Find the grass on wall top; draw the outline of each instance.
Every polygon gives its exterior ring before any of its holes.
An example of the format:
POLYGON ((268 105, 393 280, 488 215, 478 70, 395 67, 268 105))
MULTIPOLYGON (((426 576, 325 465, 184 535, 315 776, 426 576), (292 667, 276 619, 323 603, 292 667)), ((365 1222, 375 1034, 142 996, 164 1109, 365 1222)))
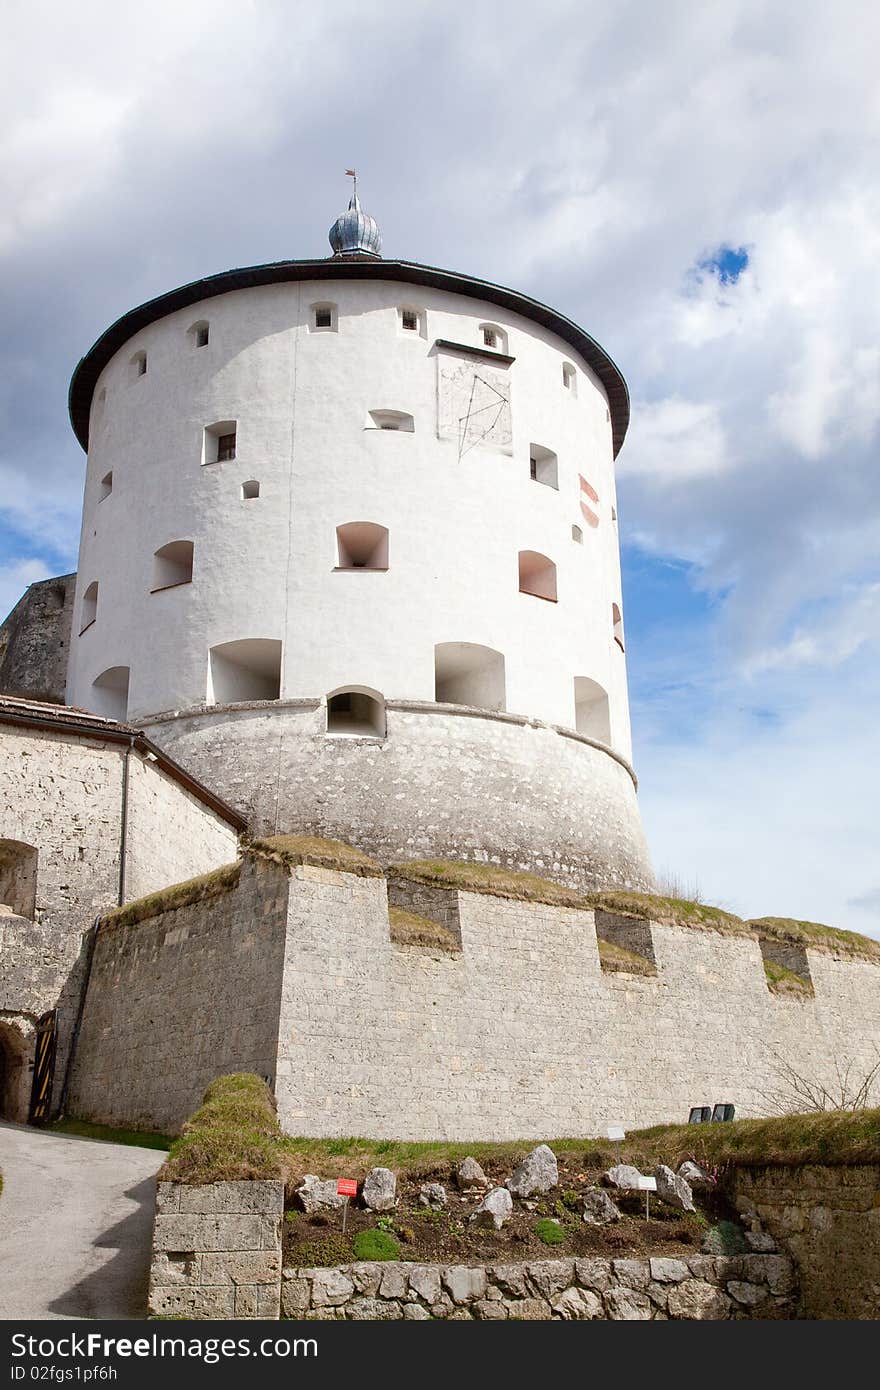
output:
POLYGON ((647 958, 632 950, 599 937, 597 940, 601 969, 608 973, 626 973, 647 976, 655 976, 657 972, 656 966, 647 958))
POLYGON ((769 988, 776 995, 802 998, 814 996, 814 989, 811 982, 807 981, 800 975, 784 966, 772 961, 764 960, 764 968, 769 988))
POLYGON ((589 906, 582 893, 532 874, 510 870, 497 865, 462 861, 424 860, 392 864, 388 870, 389 876, 434 888, 458 890, 516 900, 585 909, 589 906))
POLYGON ((191 905, 227 893, 238 886, 241 869, 240 861, 220 867, 207 873, 168 887, 107 911, 101 915, 101 929, 133 925, 163 913, 191 905))
POLYGON ((254 839, 245 844, 242 851, 246 856, 270 860, 288 869, 304 865, 324 868, 366 877, 383 877, 383 870, 378 863, 363 853, 342 841, 303 834, 286 834, 254 839))
POLYGON ((461 953, 461 943, 453 930, 444 924, 426 918, 398 907, 389 906, 390 940, 399 945, 428 947, 438 949, 450 953, 461 953))
POLYGON ((751 920, 748 924, 759 936, 768 939, 799 944, 812 949, 836 955, 843 955, 867 960, 880 961, 880 942, 853 932, 813 922, 786 918, 767 917, 751 920))
MULTIPOLYGON (((515 1164, 539 1142, 535 1140, 498 1143, 431 1141, 418 1142, 348 1138, 318 1140, 281 1136, 273 1097, 262 1079, 249 1073, 220 1077, 208 1089, 202 1106, 183 1129, 158 1177, 193 1184, 249 1179, 281 1179, 290 1187, 309 1171, 324 1177, 363 1177, 375 1165, 387 1166, 408 1179, 450 1179, 455 1165, 468 1154, 481 1162, 515 1164)), ((597 1172, 617 1162, 631 1162, 648 1173, 661 1161, 675 1167, 687 1157, 713 1167, 731 1163, 746 1167, 880 1163, 880 1108, 855 1111, 834 1111, 700 1125, 662 1125, 631 1133, 618 1145, 604 1139, 547 1139, 560 1162, 597 1172)))

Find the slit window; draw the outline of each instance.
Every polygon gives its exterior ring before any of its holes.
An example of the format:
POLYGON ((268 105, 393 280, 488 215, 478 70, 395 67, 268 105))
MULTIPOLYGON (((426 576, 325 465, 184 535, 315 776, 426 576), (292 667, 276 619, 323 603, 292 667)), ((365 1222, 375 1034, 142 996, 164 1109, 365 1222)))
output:
POLYGON ((135 353, 130 360, 130 369, 132 378, 135 380, 145 375, 147 370, 147 356, 145 351, 142 350, 135 353))
POLYGON ((207 700, 208 704, 222 704, 280 699, 282 642, 270 639, 243 639, 217 645, 210 649, 207 700))
POLYGON ((91 706, 94 712, 118 721, 124 721, 127 717, 129 698, 130 671, 128 667, 119 666, 107 669, 96 678, 92 685, 91 706))
POLYGON ((553 602, 557 602, 557 577, 555 563, 546 556, 538 552, 522 551, 519 555, 519 592, 553 602))
POLYGON ((612 614, 613 636, 615 641, 623 652, 624 649, 623 627, 621 611, 618 603, 612 603, 612 614))
POLYGON ((504 711, 506 706, 505 659, 501 652, 482 645, 464 642, 448 642, 435 645, 435 700, 439 703, 455 704, 492 711, 504 711))
POLYGON ((337 552, 337 570, 359 569, 387 570, 389 563, 389 529, 375 523, 354 522, 336 528, 337 552))
POLYGON ((369 422, 365 428, 391 431, 414 432, 414 419, 412 415, 397 410, 384 409, 369 411, 369 422))
POLYGON ((532 480, 558 490, 558 457, 554 452, 540 445, 532 443, 530 447, 530 476, 532 480))
POLYGON ((328 735, 353 737, 360 736, 385 738, 386 722, 384 700, 377 692, 362 688, 357 687, 336 692, 327 698, 327 723, 326 730, 328 735))
POLYGON ((585 677, 575 677, 574 684, 575 728, 577 732, 606 744, 610 744, 610 713, 608 696, 604 688, 592 679, 585 677))
POLYGON ((113 474, 111 469, 101 480, 99 486, 99 493, 98 500, 103 501, 112 492, 113 482, 113 474))
POLYGON ((179 540, 167 544, 155 552, 153 562, 153 576, 151 592, 156 592, 192 582, 194 545, 190 540, 179 540))
POLYGON ((82 601, 81 610, 80 633, 84 632, 96 621, 99 587, 98 581, 94 581, 86 588, 82 601))
POLYGON ((336 331, 338 322, 337 315, 337 306, 332 303, 319 303, 311 306, 311 331, 336 331))
POLYGON ((572 395, 577 395, 577 379, 576 370, 571 363, 564 363, 562 367, 562 374, 563 384, 565 388, 571 391, 572 395))
POLYGON ((583 544, 583 532, 581 527, 576 524, 573 524, 571 529, 572 533, 572 539, 579 544, 583 544))
POLYGON ((232 420, 218 422, 205 428, 203 446, 203 465, 235 460, 237 451, 237 422, 232 420))

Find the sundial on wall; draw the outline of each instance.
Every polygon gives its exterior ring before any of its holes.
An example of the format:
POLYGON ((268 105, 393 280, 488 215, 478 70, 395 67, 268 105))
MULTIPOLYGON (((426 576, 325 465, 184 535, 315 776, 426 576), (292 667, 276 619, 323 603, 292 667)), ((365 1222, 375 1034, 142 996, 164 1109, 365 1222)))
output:
POLYGON ((510 452, 512 447, 511 385, 508 371, 483 358, 460 355, 452 345, 441 349, 438 344, 438 437, 455 439, 460 458, 476 447, 485 446, 510 452))

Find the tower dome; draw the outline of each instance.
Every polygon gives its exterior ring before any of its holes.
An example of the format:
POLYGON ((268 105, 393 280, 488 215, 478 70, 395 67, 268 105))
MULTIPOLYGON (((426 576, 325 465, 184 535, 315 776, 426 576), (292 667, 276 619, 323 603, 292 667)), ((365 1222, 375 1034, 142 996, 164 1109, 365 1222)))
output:
POLYGON ((329 232, 329 239, 334 255, 359 255, 377 258, 381 256, 382 241, 377 223, 371 216, 363 211, 358 196, 355 182, 352 197, 346 211, 338 217, 329 232))

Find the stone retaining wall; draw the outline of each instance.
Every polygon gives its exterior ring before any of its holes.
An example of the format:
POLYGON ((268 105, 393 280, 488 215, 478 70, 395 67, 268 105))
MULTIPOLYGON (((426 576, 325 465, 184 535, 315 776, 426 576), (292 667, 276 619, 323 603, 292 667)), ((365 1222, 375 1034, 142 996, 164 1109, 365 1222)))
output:
POLYGON ((158 1182, 148 1309, 152 1315, 207 1319, 278 1319, 281 1270, 281 1228, 284 1206, 284 1184, 279 1181, 240 1181, 191 1186, 173 1182, 158 1182))
POLYGON ((800 1316, 812 1319, 875 1319, 880 1317, 880 1165, 773 1167, 737 1170, 735 1177, 736 1202, 743 1212, 755 1210, 770 1232, 790 1250, 798 1264, 801 1287, 800 1316))
POLYGON ((329 1268, 283 1269, 281 1315, 289 1319, 407 1320, 513 1320, 788 1319, 794 1317, 795 1278, 793 1262, 785 1255, 755 1253, 737 1257, 695 1255, 688 1258, 559 1259, 483 1267, 364 1262, 329 1268))

